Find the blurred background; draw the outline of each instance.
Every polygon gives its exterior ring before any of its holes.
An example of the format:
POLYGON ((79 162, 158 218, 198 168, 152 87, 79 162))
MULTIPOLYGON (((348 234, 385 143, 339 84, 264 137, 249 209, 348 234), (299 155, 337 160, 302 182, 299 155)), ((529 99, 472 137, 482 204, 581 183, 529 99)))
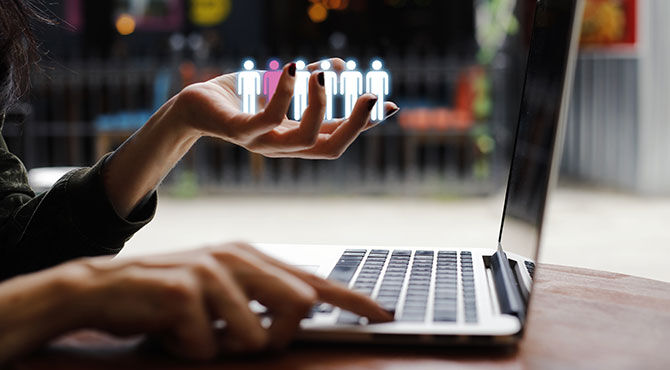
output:
MULTIPOLYGON (((161 199, 156 219, 132 239, 122 254, 137 254, 174 249, 233 239, 291 243, 495 247, 529 41, 535 0, 115 0, 58 0, 46 5, 61 24, 54 26, 36 25, 43 52, 42 71, 34 74, 30 98, 10 112, 24 123, 6 125, 3 133, 11 150, 23 159, 37 188, 44 168, 90 165, 122 142, 162 104, 186 85, 240 69, 243 58, 252 57, 262 69, 266 60, 277 57, 283 64, 298 58, 315 61, 328 56, 354 57, 365 70, 373 57, 381 57, 392 77, 391 97, 402 109, 393 119, 366 133, 336 162, 265 158, 218 140, 200 140, 160 188, 161 199)), ((609 270, 669 281, 670 237, 664 232, 670 216, 670 49, 670 2, 663 0, 587 0, 559 185, 550 200, 540 261, 609 270)))

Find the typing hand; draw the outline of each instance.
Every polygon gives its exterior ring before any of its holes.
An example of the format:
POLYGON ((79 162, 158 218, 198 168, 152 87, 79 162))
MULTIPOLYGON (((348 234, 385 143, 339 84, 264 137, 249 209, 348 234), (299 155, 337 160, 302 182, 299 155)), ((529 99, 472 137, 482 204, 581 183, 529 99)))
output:
POLYGON ((120 335, 147 333, 157 338, 172 352, 183 357, 197 359, 209 359, 220 353, 240 353, 283 348, 290 342, 303 318, 317 301, 331 303, 377 322, 390 321, 393 317, 370 298, 349 290, 342 286, 276 260, 243 243, 233 243, 194 251, 141 258, 123 259, 92 258, 69 263, 60 268, 70 272, 61 275, 73 277, 65 285, 68 298, 70 309, 79 320, 78 325, 101 329, 120 335), (261 325, 261 320, 249 307, 250 300, 256 300, 266 307, 272 316, 272 324, 268 329, 261 325), (216 331, 211 323, 222 319, 227 323, 223 334, 216 331))

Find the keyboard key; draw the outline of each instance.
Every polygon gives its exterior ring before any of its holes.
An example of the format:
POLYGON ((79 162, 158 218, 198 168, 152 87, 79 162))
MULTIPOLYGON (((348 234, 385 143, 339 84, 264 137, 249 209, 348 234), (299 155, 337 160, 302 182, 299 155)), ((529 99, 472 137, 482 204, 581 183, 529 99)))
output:
POLYGON ((474 272, 472 262, 471 252, 465 252, 461 252, 461 274, 462 294, 465 323, 477 323, 476 295, 475 295, 474 272))
POLYGON ((433 320, 436 322, 456 322, 457 318, 457 313, 454 309, 454 311, 435 311, 433 316, 433 320))
POLYGON ((406 250, 394 250, 391 255, 388 265, 381 283, 379 291, 377 295, 376 300, 384 309, 395 312, 396 308, 405 278, 408 268, 411 252, 406 250))
POLYGON ((439 251, 437 259, 436 268, 435 288, 434 293, 433 320, 436 322, 455 322, 457 318, 457 255, 455 251, 439 251))
POLYGON ((430 282, 432 274, 432 267, 434 255, 433 251, 420 250, 415 252, 415 254, 411 269, 407 292, 400 321, 407 321, 420 322, 425 320, 427 302, 430 292, 430 282))
POLYGON ((353 313, 349 311, 342 310, 336 321, 338 324, 353 325, 359 325, 360 323, 360 316, 353 313))
POLYGON ((532 279, 534 276, 535 265, 534 263, 529 261, 525 261, 524 263, 528 272, 532 279))
MULTIPOLYGON (((364 249, 346 249, 326 279, 339 282, 345 285, 348 285, 363 259, 366 252, 364 249)), ((314 313, 331 313, 333 310, 333 306, 325 303, 321 303, 314 306, 313 310, 310 312, 310 316, 314 313)))
MULTIPOLYGON (((370 296, 374 290, 388 255, 388 250, 371 250, 353 284, 353 290, 354 290, 362 294, 370 296)), ((360 324, 360 316, 350 312, 342 310, 336 322, 341 324, 356 325, 360 324)), ((360 255, 357 266, 363 259, 363 255, 360 255)))
POLYGON ((388 252, 387 250, 372 250, 366 259, 356 280, 353 285, 354 290, 366 295, 371 295, 379 279, 382 270, 387 258, 388 252))
POLYGON ((328 303, 321 303, 316 305, 315 306, 315 312, 322 313, 330 313, 333 311, 334 307, 334 306, 328 303))
POLYGON ((345 250, 328 277, 329 280, 337 281, 344 284, 348 284, 358 268, 365 254, 365 250, 348 249, 345 250))

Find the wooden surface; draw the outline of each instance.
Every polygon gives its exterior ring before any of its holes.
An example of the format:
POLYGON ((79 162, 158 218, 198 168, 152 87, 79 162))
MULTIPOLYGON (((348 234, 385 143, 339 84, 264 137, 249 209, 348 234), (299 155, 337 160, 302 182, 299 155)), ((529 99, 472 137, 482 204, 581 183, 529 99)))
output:
POLYGON ((80 332, 61 339, 42 351, 24 359, 14 366, 18 369, 265 369, 271 368, 290 369, 476 369, 485 368, 508 369, 534 368, 551 369, 618 369, 670 369, 670 284, 661 282, 612 273, 552 265, 540 265, 537 271, 537 281, 531 304, 528 324, 524 338, 518 348, 506 351, 485 349, 438 349, 372 346, 297 344, 284 354, 219 360, 203 364, 181 362, 163 354, 142 349, 136 341, 114 339, 95 332, 80 332))

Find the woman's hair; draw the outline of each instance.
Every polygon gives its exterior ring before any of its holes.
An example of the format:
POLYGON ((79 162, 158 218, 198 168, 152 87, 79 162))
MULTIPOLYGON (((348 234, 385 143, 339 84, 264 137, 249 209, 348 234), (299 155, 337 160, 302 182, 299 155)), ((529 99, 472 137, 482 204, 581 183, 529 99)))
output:
POLYGON ((39 61, 38 45, 30 27, 32 21, 44 21, 52 24, 33 0, 2 0, 2 5, 0 9, 0 115, 19 99, 28 91, 30 84, 30 71, 39 61))

